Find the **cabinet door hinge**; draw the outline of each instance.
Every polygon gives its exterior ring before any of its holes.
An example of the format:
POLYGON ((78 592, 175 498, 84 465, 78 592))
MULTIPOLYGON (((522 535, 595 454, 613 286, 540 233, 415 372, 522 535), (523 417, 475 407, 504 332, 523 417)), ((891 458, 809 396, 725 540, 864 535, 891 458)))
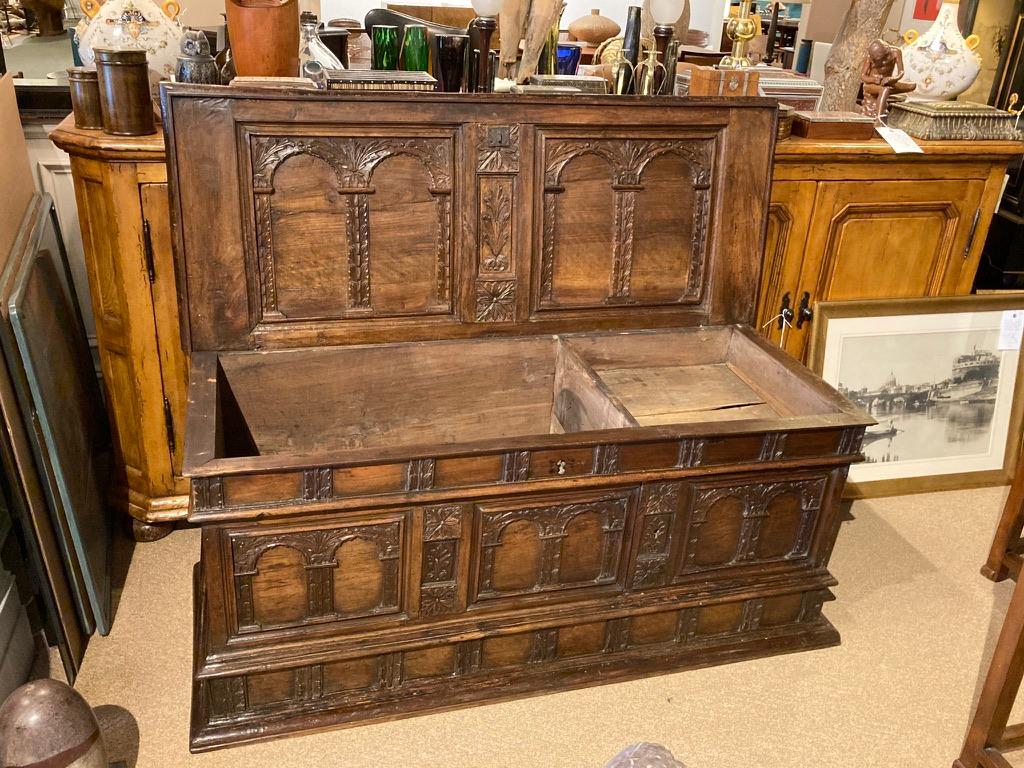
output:
POLYGON ((981 210, 979 207, 974 214, 968 238, 962 254, 963 258, 967 259, 973 245, 981 214, 981 210))
POLYGON ((155 282, 155 263, 149 222, 144 219, 143 224, 144 250, 148 278, 151 284, 155 282))
POLYGON ((169 451, 173 456, 176 451, 176 443, 174 429, 174 424, 171 406, 166 396, 163 401, 165 421, 169 451))

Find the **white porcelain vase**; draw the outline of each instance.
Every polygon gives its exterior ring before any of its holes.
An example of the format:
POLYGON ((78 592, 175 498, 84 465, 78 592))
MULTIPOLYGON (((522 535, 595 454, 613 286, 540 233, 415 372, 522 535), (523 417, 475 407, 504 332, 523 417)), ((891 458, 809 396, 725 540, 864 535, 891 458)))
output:
POLYGON ((152 79, 171 79, 185 29, 175 20, 181 9, 177 0, 165 0, 161 5, 153 0, 107 0, 101 4, 98 0, 79 0, 85 16, 76 28, 81 59, 86 66, 93 66, 95 61, 93 50, 97 48, 134 49, 146 51, 152 79))
POLYGON ((981 70, 981 57, 975 50, 980 40, 975 34, 964 39, 957 22, 958 4, 954 2, 946 2, 942 6, 934 24, 922 35, 911 29, 904 36, 906 43, 902 49, 906 73, 903 81, 916 83, 916 89, 908 95, 908 100, 917 101, 950 100, 967 90, 977 78, 981 70))

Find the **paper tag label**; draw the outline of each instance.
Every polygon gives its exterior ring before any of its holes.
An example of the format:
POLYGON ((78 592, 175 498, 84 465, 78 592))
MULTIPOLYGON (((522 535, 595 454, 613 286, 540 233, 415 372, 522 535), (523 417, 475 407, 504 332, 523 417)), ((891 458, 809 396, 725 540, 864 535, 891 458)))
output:
POLYGON ((877 126, 876 130, 896 153, 923 153, 924 151, 905 131, 884 126, 877 126))
POLYGON ((998 350, 1020 350, 1022 337, 1024 330, 1024 310, 1008 310, 1002 312, 998 345, 998 350))

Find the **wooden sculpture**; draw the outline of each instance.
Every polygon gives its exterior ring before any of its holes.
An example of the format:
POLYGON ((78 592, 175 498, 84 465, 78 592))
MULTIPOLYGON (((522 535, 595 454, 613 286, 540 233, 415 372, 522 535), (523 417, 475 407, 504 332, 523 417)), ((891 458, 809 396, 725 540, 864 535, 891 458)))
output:
POLYGON ((887 44, 884 40, 878 39, 869 45, 861 70, 861 81, 863 85, 863 98, 861 108, 861 113, 879 120, 888 113, 888 103, 892 95, 909 93, 915 90, 917 84, 901 82, 905 72, 901 49, 887 44))
POLYGON ((525 83, 532 74, 536 73, 539 58, 549 33, 562 11, 564 0, 505 0, 499 18, 500 45, 499 76, 525 83), (520 41, 524 41, 521 60, 519 60, 520 41))

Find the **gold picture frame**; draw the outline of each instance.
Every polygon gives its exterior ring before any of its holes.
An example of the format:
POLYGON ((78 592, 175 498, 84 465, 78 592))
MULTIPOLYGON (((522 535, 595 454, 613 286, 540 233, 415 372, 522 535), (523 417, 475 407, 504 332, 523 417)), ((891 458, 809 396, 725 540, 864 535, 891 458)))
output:
POLYGON ((995 313, 1024 309, 1024 291, 1010 294, 909 299, 820 302, 816 304, 808 366, 879 420, 880 425, 867 431, 864 450, 868 463, 852 466, 845 494, 849 498, 866 498, 1007 484, 1011 481, 1021 447, 1024 418, 1024 354, 1019 350, 958 350, 954 343, 982 337, 990 340, 995 313), (946 442, 976 444, 988 437, 988 454, 914 456, 915 443, 927 445, 922 451, 945 449, 937 424, 945 424, 946 442), (912 356, 918 351, 925 356, 940 346, 938 336, 927 340, 926 334, 950 334, 948 379, 928 382, 928 371, 936 370, 944 362, 936 355, 918 360, 912 356), (886 375, 870 370, 870 363, 910 372, 905 378, 919 377, 920 382, 901 383, 892 371, 878 388, 846 386, 841 379, 845 374, 860 382, 886 375), (870 349, 874 338, 873 361, 864 355, 868 365, 857 365, 855 351, 848 352, 855 362, 843 367, 844 349, 870 349), (991 359, 985 353, 999 358, 997 378, 991 383, 991 359), (961 429, 980 433, 977 439, 960 440, 961 429), (952 465, 983 467, 960 471, 947 471, 952 465), (993 410, 988 422, 979 428, 989 404, 993 410), (918 344, 903 336, 921 334, 918 344), (927 475, 928 465, 941 470, 927 475), (1013 363, 1008 369, 1002 364, 1008 359, 1013 363), (906 449, 912 458, 905 458, 901 451, 906 449), (980 378, 963 379, 973 373, 980 378), (830 327, 836 329, 830 342, 830 327), (899 476, 902 467, 908 474, 899 476))

